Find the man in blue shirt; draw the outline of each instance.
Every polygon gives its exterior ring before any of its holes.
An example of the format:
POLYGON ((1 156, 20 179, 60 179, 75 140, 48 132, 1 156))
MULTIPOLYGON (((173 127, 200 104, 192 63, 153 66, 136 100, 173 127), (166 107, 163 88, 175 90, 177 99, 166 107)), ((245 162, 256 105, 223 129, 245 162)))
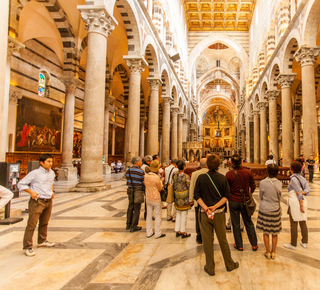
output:
POLYGON ((134 203, 134 190, 142 190, 143 186, 144 178, 144 171, 140 168, 142 164, 142 160, 138 155, 137 157, 133 157, 132 162, 133 166, 127 170, 126 175, 128 189, 127 190, 129 205, 128 203, 126 230, 130 230, 130 232, 140 231, 143 227, 138 226, 141 207, 141 203, 134 203))
POLYGON ((47 229, 52 209, 52 200, 54 197, 54 184, 55 174, 51 168, 53 164, 53 157, 49 154, 42 154, 39 159, 41 166, 27 174, 18 184, 19 191, 24 191, 30 194, 30 197, 28 209, 29 217, 23 240, 23 247, 27 256, 35 256, 36 254, 33 248, 33 236, 34 232, 39 220, 38 237, 38 247, 51 247, 55 246, 55 243, 51 243, 47 241, 47 229))

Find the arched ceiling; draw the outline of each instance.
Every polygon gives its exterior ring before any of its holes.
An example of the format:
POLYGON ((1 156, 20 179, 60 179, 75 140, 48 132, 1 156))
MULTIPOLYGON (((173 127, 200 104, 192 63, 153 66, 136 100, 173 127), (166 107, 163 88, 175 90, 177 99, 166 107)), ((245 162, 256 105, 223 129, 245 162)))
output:
POLYGON ((189 31, 249 31, 250 24, 255 6, 256 0, 245 0, 247 1, 239 0, 183 0, 186 17, 189 31))

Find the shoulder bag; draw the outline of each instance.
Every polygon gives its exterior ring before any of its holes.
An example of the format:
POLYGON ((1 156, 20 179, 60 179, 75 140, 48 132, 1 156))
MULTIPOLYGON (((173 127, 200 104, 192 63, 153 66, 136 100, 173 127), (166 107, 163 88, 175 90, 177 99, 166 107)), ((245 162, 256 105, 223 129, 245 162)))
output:
MULTIPOLYGON (((166 202, 169 203, 169 204, 174 202, 174 197, 173 186, 173 182, 170 182, 172 183, 167 185, 167 197, 166 202)), ((172 168, 172 169, 169 176, 168 180, 168 184, 169 183, 170 179, 171 174, 174 168, 172 168)))
POLYGON ((136 189, 133 185, 132 178, 131 179, 130 169, 128 169, 129 173, 129 175, 133 191, 134 195, 134 203, 143 203, 145 199, 145 193, 143 189, 142 191, 142 187, 136 187, 136 189))
POLYGON ((247 200, 245 200, 245 198, 242 186, 240 181, 239 176, 236 170, 234 170, 235 174, 237 178, 238 183, 240 190, 240 192, 242 196, 243 202, 245 206, 248 216, 252 216, 255 211, 256 207, 256 204, 254 199, 251 193, 249 191, 249 199, 247 200))
POLYGON ((169 182, 171 174, 174 168, 172 168, 169 175, 168 180, 168 182, 164 185, 162 190, 160 192, 161 197, 161 201, 165 202, 167 200, 168 192, 169 182))

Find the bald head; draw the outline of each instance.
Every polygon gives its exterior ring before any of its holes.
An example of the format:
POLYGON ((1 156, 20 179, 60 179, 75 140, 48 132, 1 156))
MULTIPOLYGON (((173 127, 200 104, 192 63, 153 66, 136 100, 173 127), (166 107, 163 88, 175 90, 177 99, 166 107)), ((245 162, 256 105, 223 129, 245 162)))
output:
POLYGON ((204 158, 200 159, 200 167, 203 168, 207 166, 207 158, 204 158))

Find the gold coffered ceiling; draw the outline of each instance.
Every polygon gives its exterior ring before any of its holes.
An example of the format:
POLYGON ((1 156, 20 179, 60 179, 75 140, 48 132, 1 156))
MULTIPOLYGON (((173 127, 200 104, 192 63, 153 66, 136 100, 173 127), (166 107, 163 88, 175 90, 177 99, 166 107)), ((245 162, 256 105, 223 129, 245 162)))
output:
POLYGON ((256 0, 183 0, 189 31, 206 31, 210 30, 219 31, 248 31, 249 29, 256 0))

